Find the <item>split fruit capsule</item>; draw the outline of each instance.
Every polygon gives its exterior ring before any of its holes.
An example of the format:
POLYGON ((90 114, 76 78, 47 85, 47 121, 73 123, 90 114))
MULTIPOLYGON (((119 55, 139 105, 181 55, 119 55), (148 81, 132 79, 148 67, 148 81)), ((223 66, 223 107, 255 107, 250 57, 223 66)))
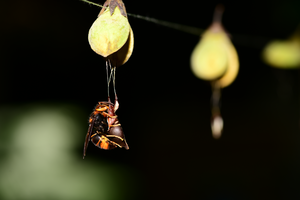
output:
POLYGON ((106 58, 110 59, 114 66, 118 66, 122 65, 127 62, 131 55, 133 50, 133 46, 134 42, 133 33, 129 23, 123 2, 120 0, 109 0, 103 5, 107 5, 107 7, 103 7, 98 17, 92 25, 89 31, 88 38, 89 43, 93 51, 102 56, 106 58))
POLYGON ((204 33, 201 39, 193 51, 191 57, 191 69, 195 76, 201 79, 209 81, 217 81, 222 89, 223 88, 231 84, 235 79, 238 73, 239 67, 238 55, 234 47, 222 26, 220 22, 214 22, 204 33))

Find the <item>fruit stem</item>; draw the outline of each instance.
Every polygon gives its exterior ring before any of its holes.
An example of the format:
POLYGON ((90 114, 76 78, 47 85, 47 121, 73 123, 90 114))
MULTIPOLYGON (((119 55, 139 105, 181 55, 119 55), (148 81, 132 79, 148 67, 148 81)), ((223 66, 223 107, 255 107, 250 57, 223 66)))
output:
POLYGON ((215 9, 215 10, 213 18, 213 23, 220 23, 221 25, 222 19, 222 18, 224 11, 225 8, 224 7, 222 4, 218 4, 215 9))

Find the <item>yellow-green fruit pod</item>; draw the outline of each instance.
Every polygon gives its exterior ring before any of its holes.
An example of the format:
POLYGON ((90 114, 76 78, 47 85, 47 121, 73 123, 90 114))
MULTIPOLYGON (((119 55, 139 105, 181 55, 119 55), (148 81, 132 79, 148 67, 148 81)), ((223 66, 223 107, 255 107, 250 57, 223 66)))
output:
POLYGON ((268 64, 274 67, 287 69, 291 69, 300 67, 300 45, 298 41, 296 40, 290 40, 284 41, 276 40, 271 42, 264 48, 263 53, 263 60, 268 64))
POLYGON ((130 30, 130 26, 127 18, 121 14, 120 10, 117 5, 112 15, 110 15, 109 7, 97 18, 91 27, 89 31, 88 37, 89 43, 92 49, 98 54, 104 57, 108 56, 119 50, 126 42, 128 38, 130 30))
POLYGON ((228 60, 227 51, 226 45, 230 42, 225 32, 221 31, 216 32, 209 29, 203 34, 202 38, 193 51, 191 57, 191 68, 195 76, 201 79, 212 81, 220 77, 224 74, 227 69, 228 60))
POLYGON ((228 58, 228 64, 227 69, 224 75, 218 80, 217 81, 220 87, 223 88, 228 86, 236 79, 239 69, 239 61, 237 52, 235 48, 230 41, 229 41, 226 46, 226 50, 228 58))

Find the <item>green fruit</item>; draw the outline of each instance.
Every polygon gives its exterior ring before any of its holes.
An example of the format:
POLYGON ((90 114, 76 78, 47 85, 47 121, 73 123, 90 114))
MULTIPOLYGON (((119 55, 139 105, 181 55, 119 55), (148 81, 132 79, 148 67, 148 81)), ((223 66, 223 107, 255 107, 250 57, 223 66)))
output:
POLYGON ((238 55, 235 49, 227 35, 222 26, 219 22, 214 22, 209 29, 205 31, 200 41, 197 45, 192 53, 191 58, 191 68, 195 76, 201 79, 209 81, 217 81, 222 88, 227 86, 231 84, 237 76, 239 67, 238 55))
POLYGON ((264 48, 263 53, 263 60, 270 65, 274 67, 288 69, 299 68, 300 66, 300 43, 299 41, 294 39, 295 40, 288 40, 284 41, 276 40, 271 42, 264 48))
POLYGON ((106 57, 116 52, 125 44, 129 37, 130 29, 131 29, 127 18, 121 14, 121 12, 118 6, 116 6, 114 11, 111 16, 109 8, 108 6, 103 13, 97 18, 91 27, 89 31, 88 37, 89 43, 92 49, 98 54, 104 57, 106 57))
POLYGON ((193 72, 198 78, 206 80, 214 80, 218 78, 224 74, 227 69, 228 58, 226 52, 226 47, 228 40, 226 33, 221 31, 214 32, 210 27, 203 35, 202 38, 193 51, 191 57, 191 68, 193 72))

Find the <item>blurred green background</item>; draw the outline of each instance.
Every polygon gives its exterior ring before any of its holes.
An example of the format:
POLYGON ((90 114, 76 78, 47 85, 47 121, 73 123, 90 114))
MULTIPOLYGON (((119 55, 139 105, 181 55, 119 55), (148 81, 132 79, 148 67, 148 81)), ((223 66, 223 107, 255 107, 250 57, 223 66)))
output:
POLYGON ((216 3, 223 3, 226 8, 223 20, 224 26, 231 36, 240 58, 240 72, 235 82, 223 91, 221 111, 224 119, 224 132, 220 140, 213 140, 210 129, 210 107, 211 89, 209 84, 194 77, 190 69, 190 54, 198 41, 199 37, 134 18, 128 18, 135 36, 135 48, 132 56, 126 64, 117 70, 116 83, 120 106, 117 113, 122 124, 130 150, 118 149, 110 151, 99 150, 90 143, 86 158, 82 160, 83 143, 88 126, 89 115, 98 101, 105 101, 107 97, 106 89, 105 62, 90 49, 87 39, 88 30, 101 9, 76 0, 59 1, 18 0, 0 2, 0 45, 0 199, 99 199, 104 200, 145 199, 299 199, 300 135, 299 127, 300 99, 299 71, 275 69, 264 64, 261 59, 261 50, 270 39, 286 39, 294 32, 300 21, 300 1, 253 1, 249 2, 223 1, 194 1, 174 3, 174 1, 124 1, 127 12, 206 29, 210 24, 216 3))

